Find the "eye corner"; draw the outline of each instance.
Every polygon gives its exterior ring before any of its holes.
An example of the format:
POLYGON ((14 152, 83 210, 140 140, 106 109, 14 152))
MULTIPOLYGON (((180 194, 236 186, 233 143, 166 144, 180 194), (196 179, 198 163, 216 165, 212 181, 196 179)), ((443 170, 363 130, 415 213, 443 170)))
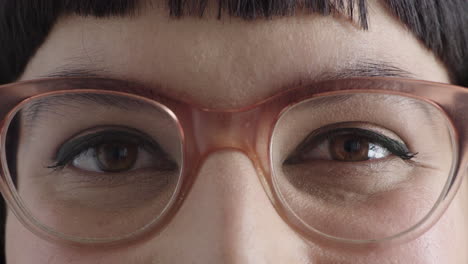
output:
POLYGON ((285 160, 283 160, 282 164, 285 165, 293 165, 298 164, 300 160, 299 159, 295 153, 293 151, 293 154, 288 156, 285 160))
POLYGON ((66 166, 66 164, 61 164, 57 162, 57 163, 51 165, 47 165, 43 167, 46 169, 52 169, 54 171, 59 171, 65 168, 66 166))
POLYGON ((409 152, 409 151, 406 153, 399 157, 402 158, 404 160, 408 161, 412 160, 417 157, 419 153, 418 152, 412 153, 414 152, 409 152))

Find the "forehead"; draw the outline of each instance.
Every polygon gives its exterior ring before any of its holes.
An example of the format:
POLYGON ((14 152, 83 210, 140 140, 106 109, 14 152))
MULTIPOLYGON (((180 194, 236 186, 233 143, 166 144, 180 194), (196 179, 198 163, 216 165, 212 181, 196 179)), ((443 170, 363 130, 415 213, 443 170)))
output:
POLYGON ((340 15, 326 17, 314 14, 297 14, 293 16, 251 21, 225 16, 218 20, 215 8, 208 8, 202 18, 197 17, 171 18, 166 10, 155 5, 142 9, 138 15, 100 19, 91 17, 65 16, 60 19, 43 45, 30 62, 22 79, 30 79, 70 70, 101 75, 108 77, 132 79, 175 93, 214 107, 235 107, 257 101, 295 83, 327 78, 338 75, 346 69, 355 68, 355 75, 372 65, 384 64, 394 66, 418 79, 447 82, 447 73, 432 53, 428 51, 395 19, 390 15, 379 2, 369 1, 369 30, 364 30, 354 22, 340 15))

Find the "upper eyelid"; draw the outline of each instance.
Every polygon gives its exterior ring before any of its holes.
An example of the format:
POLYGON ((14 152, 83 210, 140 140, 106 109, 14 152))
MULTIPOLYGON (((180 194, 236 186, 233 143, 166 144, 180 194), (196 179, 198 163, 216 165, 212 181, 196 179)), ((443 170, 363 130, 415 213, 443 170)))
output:
POLYGON ((320 142, 324 140, 332 137, 339 133, 348 134, 355 134, 365 136, 376 141, 380 141, 391 140, 396 143, 397 143, 406 147, 406 144, 403 142, 399 142, 396 140, 392 139, 377 132, 367 129, 347 127, 342 127, 340 128, 328 128, 324 130, 319 129, 307 135, 306 139, 301 142, 301 144, 306 143, 313 143, 320 142))
MULTIPOLYGON (((96 145, 96 142, 85 142, 85 144, 76 141, 81 140, 85 140, 82 138, 87 136, 78 136, 69 140, 62 144, 57 152, 55 159, 56 160, 56 164, 49 167, 59 167, 63 165, 62 163, 67 162, 81 153, 85 150, 96 145), (70 144, 71 149, 67 148, 66 144, 70 144)), ((135 141, 135 143, 140 145, 144 148, 151 153, 162 152, 167 155, 160 145, 149 137, 144 135, 120 130, 105 130, 99 131, 90 135, 92 137, 95 137, 90 139, 97 140, 95 139, 104 136, 109 136, 109 134, 115 133, 115 136, 122 137, 127 137, 126 139, 136 138, 138 136, 140 137, 139 142, 135 141)), ((105 139, 110 141, 112 139, 105 139)), ((97 139, 100 141, 103 139, 97 139)))
POLYGON ((381 134, 370 130, 358 128, 348 128, 331 128, 324 130, 320 129, 309 134, 296 148, 285 160, 286 163, 294 162, 301 152, 307 149, 315 147, 322 142, 337 134, 341 132, 350 134, 354 133, 360 135, 366 136, 375 141, 374 143, 376 143, 386 148, 391 152, 396 155, 400 156, 404 159, 410 159, 414 157, 417 153, 413 153, 409 150, 404 142, 399 142, 381 134))
POLYGON ((343 128, 341 129, 328 131, 331 133, 338 134, 336 133, 342 132, 344 133, 349 132, 349 134, 353 134, 354 133, 358 135, 367 137, 373 141, 373 142, 381 145, 384 147, 389 148, 392 152, 396 150, 399 153, 405 153, 409 152, 409 150, 404 142, 400 142, 384 135, 380 134, 380 133, 365 129, 355 128, 343 128))

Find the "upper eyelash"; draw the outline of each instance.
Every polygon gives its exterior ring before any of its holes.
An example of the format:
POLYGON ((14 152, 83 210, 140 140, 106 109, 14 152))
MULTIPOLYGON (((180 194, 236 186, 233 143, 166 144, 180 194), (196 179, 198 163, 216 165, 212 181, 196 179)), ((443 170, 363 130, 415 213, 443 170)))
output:
POLYGON ((397 156, 404 160, 410 160, 414 158, 418 153, 413 153, 407 148, 405 143, 401 143, 393 139, 387 137, 375 132, 369 130, 358 128, 339 128, 326 131, 319 134, 313 132, 306 137, 293 152, 284 162, 289 163, 293 162, 294 164, 295 156, 302 150, 311 146, 309 145, 315 145, 321 142, 326 139, 329 140, 334 137, 339 133, 363 136, 367 138, 372 142, 388 149, 392 154, 397 156))
MULTIPOLYGON (((137 138, 137 135, 129 132, 114 130, 105 130, 96 133, 88 135, 90 139, 83 139, 83 137, 80 137, 74 140, 86 140, 84 143, 78 142, 73 145, 71 150, 64 150, 62 146, 59 150, 56 155, 56 161, 54 165, 47 166, 47 168, 54 169, 62 169, 68 164, 75 158, 82 153, 88 149, 98 146, 100 144, 107 142, 115 142, 115 138, 121 140, 131 141, 151 153, 162 151, 160 145, 150 139, 140 138, 142 137, 137 138), (113 136, 114 138, 108 138, 113 136)), ((66 143, 75 143, 73 141, 66 143)))
POLYGON ((347 134, 355 135, 359 136, 363 136, 369 139, 373 143, 375 143, 387 149, 393 154, 405 160, 413 159, 417 154, 412 152, 408 149, 404 143, 401 143, 395 140, 375 132, 368 130, 357 128, 344 128, 342 129, 338 129, 329 131, 325 133, 326 138, 330 139, 331 137, 335 137, 338 133, 343 132, 343 133, 348 132, 347 134))

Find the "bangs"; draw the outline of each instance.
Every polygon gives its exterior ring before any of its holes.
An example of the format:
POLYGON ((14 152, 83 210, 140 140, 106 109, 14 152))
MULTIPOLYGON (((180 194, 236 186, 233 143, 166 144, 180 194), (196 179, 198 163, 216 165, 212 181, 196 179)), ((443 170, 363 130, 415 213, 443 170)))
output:
MULTIPOLYGON (((365 29, 368 29, 366 0, 217 0, 213 3, 206 0, 168 0, 165 5, 171 16, 178 18, 185 16, 195 16, 202 17, 209 5, 213 5, 217 10, 217 16, 219 20, 223 14, 233 17, 239 17, 247 20, 251 20, 261 18, 271 18, 281 16, 294 16, 296 12, 315 13, 323 15, 329 15, 335 13, 339 13, 351 19, 357 18, 361 27, 365 29)), ((73 13, 84 16, 94 16, 98 17, 134 15, 151 2, 143 0, 122 0, 106 1, 86 0, 74 1, 63 1, 61 13, 73 13)))

